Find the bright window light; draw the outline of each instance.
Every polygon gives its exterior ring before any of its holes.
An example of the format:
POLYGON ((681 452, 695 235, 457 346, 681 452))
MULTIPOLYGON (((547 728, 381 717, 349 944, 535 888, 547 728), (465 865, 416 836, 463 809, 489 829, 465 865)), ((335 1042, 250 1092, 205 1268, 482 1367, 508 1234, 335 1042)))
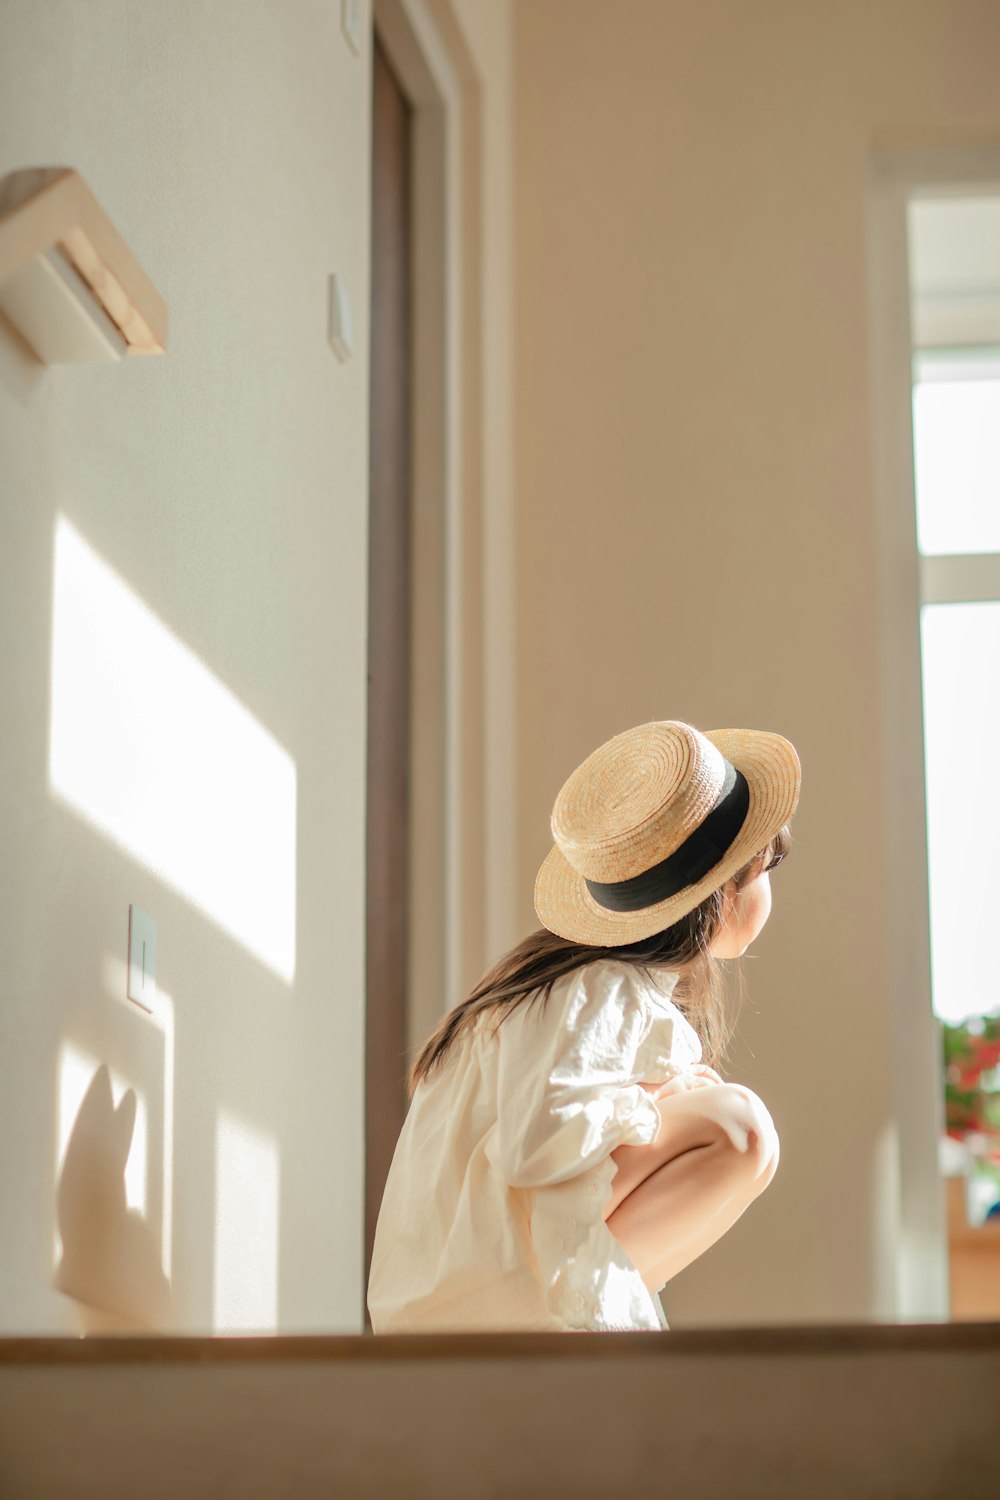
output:
POLYGON ((162 1256, 164 1272, 169 1281, 172 1274, 173 1171, 174 1095, 175 1061, 175 1013, 172 997, 158 984, 156 999, 156 1012, 151 1022, 164 1033, 163 1126, 162 1236, 162 1256))
POLYGON ((243 1119, 223 1109, 218 1116, 216 1136, 216 1217, 214 1247, 214 1331, 273 1332, 277 1328, 279 1193, 279 1159, 276 1141, 243 1119))
POLYGON ((1000 973, 987 955, 997 925, 995 852, 1000 843, 1000 806, 995 795, 995 757, 1000 735, 1000 602, 927 605, 921 611, 933 1007, 939 1018, 953 1022, 972 1014, 989 1012, 1000 1006, 1000 973))
POLYGON ((914 453, 918 546, 923 555, 1000 553, 1000 361, 993 357, 994 378, 930 378, 935 363, 924 356, 920 368, 925 378, 918 378, 913 391, 914 453))
POLYGON ((296 862, 296 768, 289 754, 220 681, 163 624, 62 516, 55 533, 52 671, 49 773, 51 788, 95 827, 172 886, 289 984, 295 972, 296 862))
MULTIPOLYGON (((151 1025, 163 1034, 163 1061, 162 1178, 160 1198, 162 1229, 162 1259, 164 1274, 170 1280, 172 1271, 173 1159, 175 1049, 175 1009, 172 996, 158 982, 154 1013, 143 1018, 143 1025, 151 1025)), ((125 1007, 134 1022, 139 1013, 133 1002, 127 998, 128 967, 121 956, 104 953, 102 964, 105 993, 125 1007)), ((154 1174, 147 1218, 155 1214, 157 1201, 156 1192, 157 1182, 154 1174)))

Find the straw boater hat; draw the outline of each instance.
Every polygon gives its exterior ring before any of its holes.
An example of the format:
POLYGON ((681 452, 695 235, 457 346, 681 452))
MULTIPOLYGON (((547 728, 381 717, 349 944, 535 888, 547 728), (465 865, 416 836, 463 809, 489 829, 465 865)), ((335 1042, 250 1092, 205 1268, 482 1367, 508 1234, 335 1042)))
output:
POLYGON ((655 934, 692 910, 760 852, 796 809, 802 776, 795 748, 778 734, 744 728, 701 732, 682 721, 654 721, 621 733, 600 746, 571 774, 556 798, 550 822, 555 844, 536 875, 534 898, 536 912, 544 927, 561 936, 593 946, 624 945, 655 934))

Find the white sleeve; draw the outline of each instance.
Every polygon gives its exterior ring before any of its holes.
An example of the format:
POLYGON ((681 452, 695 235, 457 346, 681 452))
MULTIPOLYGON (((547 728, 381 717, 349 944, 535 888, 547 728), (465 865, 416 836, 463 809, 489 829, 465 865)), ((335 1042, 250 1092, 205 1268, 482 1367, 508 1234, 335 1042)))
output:
POLYGON ((660 1128, 660 1115, 654 1100, 636 1081, 636 1056, 651 1023, 621 966, 598 962, 576 970, 556 983, 547 1002, 535 1001, 526 1017, 515 1013, 498 1026, 497 1126, 486 1152, 501 1177, 511 1188, 537 1188, 564 1182, 595 1165, 622 1144, 652 1144, 660 1128))

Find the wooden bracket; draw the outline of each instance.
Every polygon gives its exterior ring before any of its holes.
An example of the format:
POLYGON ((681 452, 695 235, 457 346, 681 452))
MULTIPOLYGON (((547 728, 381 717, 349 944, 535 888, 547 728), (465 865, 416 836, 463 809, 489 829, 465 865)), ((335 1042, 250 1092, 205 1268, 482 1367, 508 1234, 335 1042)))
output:
MULTIPOLYGON (((72 290, 80 277, 97 308, 97 320, 109 319, 115 352, 91 356, 99 358, 166 353, 167 305, 77 171, 67 167, 21 169, 0 179, 0 302, 5 288, 29 274, 26 269, 38 258, 48 262, 50 282, 61 282, 72 290)), ((87 358, 87 354, 55 354, 43 358, 87 358)), ((16 323, 18 314, 5 304, 7 315, 16 323)), ((31 332, 21 329, 31 343, 31 332)))

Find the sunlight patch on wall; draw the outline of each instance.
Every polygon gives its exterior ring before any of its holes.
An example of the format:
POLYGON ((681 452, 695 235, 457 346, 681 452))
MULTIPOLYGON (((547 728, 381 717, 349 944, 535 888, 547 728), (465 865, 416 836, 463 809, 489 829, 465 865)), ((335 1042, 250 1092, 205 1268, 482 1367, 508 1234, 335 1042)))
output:
POLYGON ((870 1262, 872 1278, 872 1295, 879 1320, 895 1321, 899 1309, 898 1255, 901 1215, 900 1190, 900 1145, 898 1121, 888 1116, 870 1142, 870 1194, 867 1214, 862 1222, 869 1224, 871 1233, 870 1262))
POLYGON ((55 532, 53 630, 49 774, 51 787, 87 820, 172 886, 289 984, 295 972, 296 858, 296 769, 291 757, 224 685, 168 629, 96 553, 62 515, 55 532))
POLYGON ((164 1273, 169 1281, 172 1273, 173 1150, 174 1122, 175 1025, 173 1000, 160 985, 157 989, 157 1011, 152 1021, 164 1034, 163 1125, 162 1238, 162 1260, 164 1273))
POLYGON ((214 1256, 214 1331, 273 1332, 277 1326, 279 1195, 279 1155, 275 1139, 230 1111, 221 1110, 216 1125, 216 1210, 214 1256))
MULTIPOLYGON (((58 1066, 58 1127, 54 1182, 58 1183, 64 1163, 67 1145, 84 1098, 101 1064, 100 1060, 75 1043, 65 1041, 60 1048, 58 1066)), ((136 1095, 136 1117, 127 1159, 124 1165, 124 1180, 126 1207, 146 1216, 148 1192, 148 1122, 146 1100, 143 1092, 109 1069, 114 1107, 117 1111, 128 1088, 136 1095)), ((53 1240, 53 1269, 58 1262, 62 1247, 57 1225, 53 1240)))
MULTIPOLYGON (((162 1177, 162 1268, 168 1280, 171 1276, 172 1242, 174 1099, 175 1058, 175 1009, 173 1000, 158 979, 155 1014, 143 1017, 143 1024, 151 1024, 163 1033, 164 1060, 163 1065, 163 1146, 162 1177)), ((128 965, 121 959, 106 953, 102 965, 106 992, 125 1006, 133 1019, 139 1014, 133 1002, 127 998, 128 965)))

